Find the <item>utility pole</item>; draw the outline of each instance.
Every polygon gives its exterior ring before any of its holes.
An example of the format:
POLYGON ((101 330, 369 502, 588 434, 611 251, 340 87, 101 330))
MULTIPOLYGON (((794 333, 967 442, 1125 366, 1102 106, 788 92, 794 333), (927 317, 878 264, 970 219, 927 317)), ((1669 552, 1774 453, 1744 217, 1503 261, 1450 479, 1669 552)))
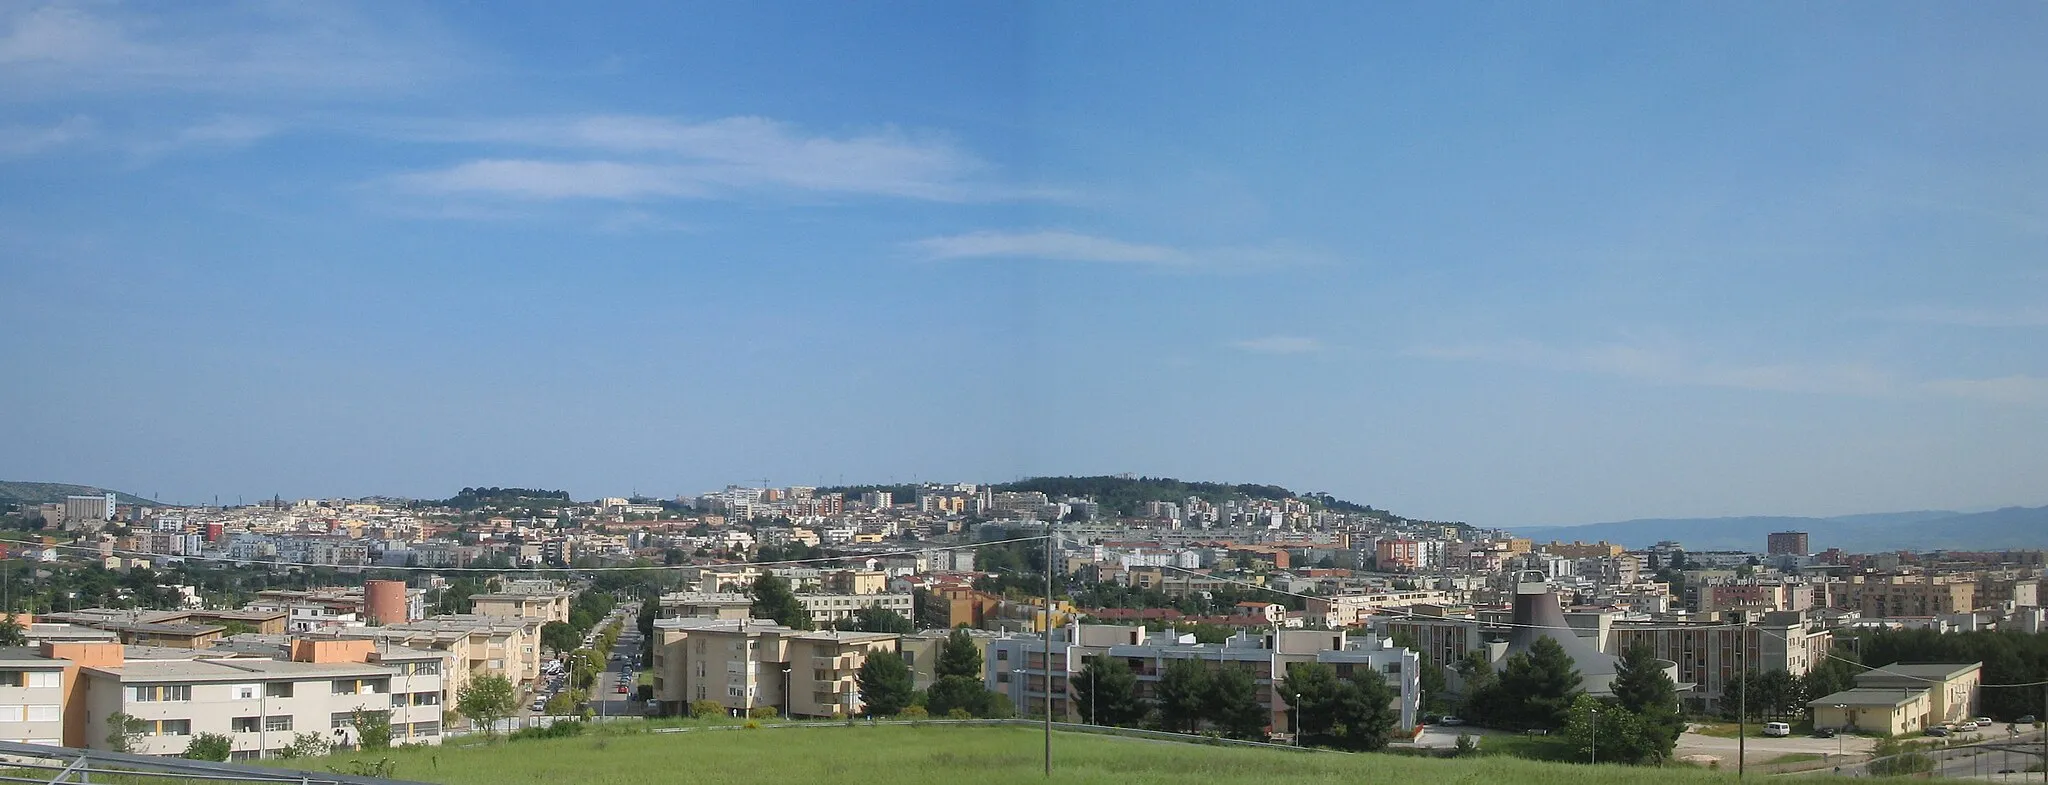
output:
POLYGON ((1738 629, 1738 639, 1737 643, 1739 688, 1738 693, 1738 783, 1744 779, 1746 763, 1747 673, 1748 619, 1745 614, 1742 625, 1738 629))
POLYGON ((1599 711, 1595 709, 1590 710, 1592 719, 1592 729, 1590 751, 1590 763, 1597 766, 1597 747, 1598 723, 1599 711))

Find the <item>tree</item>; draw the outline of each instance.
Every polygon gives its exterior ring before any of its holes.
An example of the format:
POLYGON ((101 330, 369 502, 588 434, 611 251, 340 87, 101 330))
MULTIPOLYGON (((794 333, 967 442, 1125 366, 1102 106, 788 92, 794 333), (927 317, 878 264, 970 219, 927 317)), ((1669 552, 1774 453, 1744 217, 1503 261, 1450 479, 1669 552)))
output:
POLYGON ((1379 673, 1369 667, 1357 669, 1350 678, 1339 681, 1334 703, 1334 734, 1338 745, 1348 749, 1374 751, 1383 749, 1389 741, 1389 736, 1399 721, 1399 714, 1393 704, 1398 696, 1379 673))
POLYGON ((1580 693, 1571 707, 1563 733, 1583 760, 1612 763, 1653 764, 1661 762, 1670 750, 1661 739, 1661 731, 1650 726, 1647 719, 1624 708, 1614 701, 1603 701, 1580 693))
POLYGON ((1009 701, 1005 696, 986 689, 978 678, 962 676, 945 676, 938 679, 926 693, 925 706, 932 716, 951 716, 956 710, 972 717, 997 717, 1008 713, 1009 701))
POLYGON ((13 612, 0 612, 0 647, 19 647, 27 645, 26 631, 13 612))
POLYGON ((915 690, 911 671, 900 655, 890 652, 869 654, 858 672, 856 682, 869 716, 894 716, 911 704, 915 690))
POLYGON ((473 724, 482 727, 487 738, 495 736, 495 722, 509 715, 515 709, 515 692, 509 680, 502 675, 489 675, 472 679, 458 691, 457 711, 471 719, 473 724))
POLYGON ((1156 701, 1160 714, 1160 725, 1164 730, 1190 733, 1200 730, 1211 689, 1211 678, 1208 670, 1202 662, 1188 658, 1178 658, 1168 662, 1156 687, 1156 701))
POLYGON ((326 756, 331 750, 332 745, 325 734, 315 731, 307 731, 295 734, 289 745, 278 752, 279 756, 285 758, 308 758, 326 756))
POLYGON ((1211 722, 1229 738, 1244 740, 1262 739, 1271 719, 1269 707, 1258 700, 1256 682, 1250 673, 1242 668, 1226 665, 1212 675, 1205 713, 1211 722))
POLYGON ((202 732, 191 737, 187 748, 180 756, 187 759, 226 762, 231 755, 233 743, 232 738, 224 734, 208 732, 202 732))
POLYGON ((771 574, 763 574, 754 583, 751 590, 752 598, 751 615, 756 618, 770 619, 784 626, 799 630, 813 630, 814 626, 811 616, 791 591, 787 580, 771 574))
POLYGON ((1074 681, 1077 703, 1083 721, 1114 726, 1130 726, 1142 721, 1147 712, 1146 704, 1137 696, 1137 680, 1124 659, 1098 655, 1089 659, 1083 670, 1074 681))
POLYGON ((851 616, 835 623, 834 628, 839 630, 884 633, 907 634, 915 631, 913 624, 891 609, 870 606, 857 609, 851 616))
POLYGON ((1728 680, 1725 684, 1721 698, 1721 708, 1724 715, 1734 719, 1746 703, 1748 715, 1740 719, 1751 720, 1796 714, 1803 703, 1801 699, 1801 682, 1780 669, 1759 673, 1752 671, 1728 680), (1742 695, 1746 683, 1747 696, 1742 695))
POLYGON ((1553 638, 1537 637, 1527 654, 1520 653, 1510 656, 1498 680, 1498 703, 1490 711, 1503 716, 1488 718, 1493 722, 1539 729, 1560 729, 1569 719, 1569 710, 1582 682, 1582 678, 1569 656, 1553 638))
POLYGON ((1654 650, 1647 641, 1638 641, 1626 649, 1617 663, 1617 674, 1611 686, 1617 708, 1634 716, 1643 734, 1642 747, 1637 756, 1627 760, 1640 763, 1661 763, 1670 758, 1686 723, 1679 711, 1676 686, 1654 655, 1654 650))
POLYGON ((363 750, 389 749, 392 735, 392 728, 389 711, 380 711, 357 707, 352 714, 352 722, 357 731, 358 747, 363 750))
POLYGON ((149 731, 149 723, 124 712, 115 712, 107 717, 105 722, 108 730, 105 740, 111 750, 117 752, 136 752, 149 731))
POLYGON ((543 625, 540 630, 540 636, 543 646, 558 653, 573 651, 581 645, 581 636, 571 624, 560 621, 551 621, 543 625))
POLYGON ((950 626, 948 601, 926 589, 920 588, 913 591, 915 626, 921 629, 942 629, 950 626))
POLYGON ((963 626, 955 629, 949 634, 941 649, 938 660, 935 665, 935 675, 940 678, 951 676, 969 677, 979 682, 983 668, 983 655, 980 647, 975 644, 967 629, 963 626))
POLYGON ((1339 688, 1335 669, 1325 663, 1312 663, 1291 664, 1281 684, 1281 696, 1293 710, 1293 731, 1299 738, 1328 738, 1335 723, 1335 709, 1339 688))

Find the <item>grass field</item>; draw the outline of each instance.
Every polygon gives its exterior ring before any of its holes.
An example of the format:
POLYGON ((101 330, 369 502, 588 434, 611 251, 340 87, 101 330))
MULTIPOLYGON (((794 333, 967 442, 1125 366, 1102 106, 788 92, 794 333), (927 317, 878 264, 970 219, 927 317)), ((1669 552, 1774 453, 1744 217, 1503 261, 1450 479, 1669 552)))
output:
MULTIPOLYGON (((573 738, 463 745, 294 762, 301 768, 343 767, 353 760, 388 758, 396 765, 390 776, 460 785, 471 783, 681 783, 689 785, 751 785, 762 782, 813 782, 876 778, 898 785, 981 785, 1043 782, 1041 732, 1031 728, 934 726, 760 728, 752 730, 701 730, 676 734, 596 733, 573 738)), ((1664 785, 1734 782, 1733 775, 1697 769, 1647 769, 1619 766, 1593 767, 1492 757, 1441 761, 1390 755, 1353 755, 1219 747, 1063 733, 1054 737, 1054 773, 1061 785, 1181 785, 1196 780, 1208 785, 1356 785, 1360 783, 1566 783, 1584 785, 1638 783, 1651 773, 1664 785)))

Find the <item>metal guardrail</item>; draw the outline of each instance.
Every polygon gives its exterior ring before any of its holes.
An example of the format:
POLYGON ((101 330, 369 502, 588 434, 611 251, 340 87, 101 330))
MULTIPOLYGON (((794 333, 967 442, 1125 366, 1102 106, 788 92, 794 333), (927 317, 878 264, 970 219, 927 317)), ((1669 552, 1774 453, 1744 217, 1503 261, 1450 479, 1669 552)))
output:
POLYGON ((296 770, 227 762, 218 762, 0 741, 0 756, 6 760, 0 764, 0 782, 46 783, 89 782, 92 774, 103 774, 171 783, 210 782, 292 783, 300 785, 431 785, 423 782, 350 774, 296 770), (51 773, 33 778, 18 775, 34 771, 51 773))

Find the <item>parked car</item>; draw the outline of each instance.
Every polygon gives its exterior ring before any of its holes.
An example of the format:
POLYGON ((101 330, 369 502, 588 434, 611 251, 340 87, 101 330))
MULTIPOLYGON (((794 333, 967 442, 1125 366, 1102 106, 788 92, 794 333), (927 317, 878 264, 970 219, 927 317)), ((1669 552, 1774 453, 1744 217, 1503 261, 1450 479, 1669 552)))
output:
POLYGON ((1788 723, 1780 722, 1768 722, 1763 725, 1762 732, 1764 736, 1775 737, 1789 737, 1791 734, 1791 727, 1788 723))
POLYGON ((1453 716, 1444 716, 1438 723, 1445 726, 1457 726, 1462 725, 1466 722, 1459 717, 1453 716))
POLYGON ((1955 728, 1956 730, 1965 732, 1977 730, 1980 726, 1976 721, 1965 721, 1955 728))
POLYGON ((2035 715, 2029 714, 2021 717, 2016 720, 2016 724, 2029 725, 2036 723, 2038 721, 2035 715))
POLYGON ((1944 727, 1936 726, 1925 728, 1924 735, 1932 737, 1945 737, 1950 735, 1950 731, 1944 727))
POLYGON ((624 694, 628 692, 628 688, 626 684, 622 683, 616 687, 616 693, 620 694, 624 694))
POLYGON ((1838 733, 1837 729, 1831 728, 1816 728, 1813 734, 1814 738, 1826 739, 1835 737, 1838 733))
POLYGON ((1994 720, 1988 717, 1978 717, 1973 720, 1981 727, 1989 727, 1994 724, 1994 720))

